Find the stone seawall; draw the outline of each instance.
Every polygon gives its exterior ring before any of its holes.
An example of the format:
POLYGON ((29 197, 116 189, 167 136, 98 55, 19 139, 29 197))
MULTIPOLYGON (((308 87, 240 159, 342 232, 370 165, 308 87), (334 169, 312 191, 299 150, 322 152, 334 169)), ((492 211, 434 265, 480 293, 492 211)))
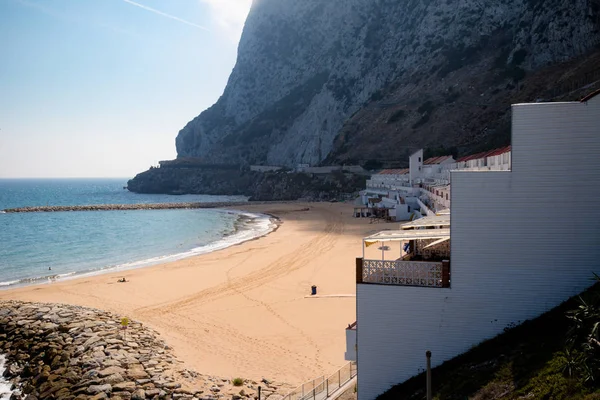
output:
POLYGON ((10 400, 32 400, 45 399, 68 400, 90 400, 119 399, 123 400, 168 399, 198 400, 203 399, 257 399, 258 384, 262 390, 262 399, 278 399, 290 389, 289 385, 274 384, 265 379, 261 383, 241 379, 237 381, 204 375, 184 368, 171 352, 171 348, 160 338, 157 332, 135 321, 129 321, 124 330, 122 317, 103 311, 68 305, 0 301, 0 352, 6 356, 6 368, 3 375, 13 383, 13 393, 10 400))
POLYGON ((109 204, 87 205, 59 206, 37 206, 16 208, 1 210, 7 213, 42 212, 56 212, 79 211, 85 211, 138 210, 180 209, 191 209, 214 208, 234 207, 238 206, 259 205, 289 203, 294 203, 294 201, 280 201, 274 202, 264 201, 262 202, 210 202, 164 203, 142 204, 109 204))

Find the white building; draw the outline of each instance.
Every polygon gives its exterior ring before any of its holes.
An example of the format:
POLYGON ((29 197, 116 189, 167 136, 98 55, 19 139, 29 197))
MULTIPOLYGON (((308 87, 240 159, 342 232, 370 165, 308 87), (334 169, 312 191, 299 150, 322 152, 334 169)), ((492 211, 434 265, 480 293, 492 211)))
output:
MULTIPOLYGON (((408 233, 389 233, 364 240, 381 240, 395 236, 398 241, 441 240, 449 234, 450 261, 445 272, 439 260, 418 262, 401 259, 357 259, 357 326, 358 400, 372 400, 391 387, 423 371, 426 366, 425 351, 432 351, 432 365, 436 366, 503 332, 504 328, 538 316, 591 285, 593 273, 600 273, 600 127, 600 91, 578 102, 518 104, 512 106, 512 159, 499 158, 511 170, 489 171, 456 171, 451 173, 451 224, 449 228, 429 227, 421 232, 417 227, 408 233)), ((478 162, 472 168, 488 168, 478 162)), ((497 155, 487 155, 486 162, 497 155)))
POLYGON ((411 185, 416 185, 421 177, 423 172, 422 170, 423 164, 423 148, 414 153, 409 156, 409 181, 411 185))
POLYGON ((407 168, 405 169, 385 169, 376 174, 372 175, 370 179, 366 183, 366 188, 369 189, 398 190, 402 190, 412 194, 412 185, 410 184, 409 171, 411 171, 407 168))

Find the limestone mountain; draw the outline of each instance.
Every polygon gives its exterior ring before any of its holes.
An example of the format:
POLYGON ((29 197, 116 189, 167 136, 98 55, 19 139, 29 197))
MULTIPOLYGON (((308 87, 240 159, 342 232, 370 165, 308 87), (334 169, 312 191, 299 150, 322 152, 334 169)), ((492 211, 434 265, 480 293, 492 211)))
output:
POLYGON ((210 163, 295 165, 299 163, 350 162, 378 159, 405 159, 405 154, 415 147, 456 147, 466 151, 485 145, 502 144, 509 140, 509 111, 511 102, 576 96, 572 90, 588 84, 600 79, 600 0, 254 0, 239 44, 237 61, 223 94, 215 104, 188 123, 175 140, 179 157, 199 157, 210 163))

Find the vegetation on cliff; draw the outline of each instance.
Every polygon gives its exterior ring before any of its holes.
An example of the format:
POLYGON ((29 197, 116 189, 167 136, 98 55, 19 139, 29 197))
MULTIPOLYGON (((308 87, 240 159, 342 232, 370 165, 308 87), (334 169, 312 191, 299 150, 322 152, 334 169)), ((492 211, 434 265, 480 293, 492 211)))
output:
POLYGON ((128 189, 133 192, 140 193, 240 195, 244 195, 255 201, 286 200, 308 199, 313 200, 324 200, 341 199, 360 190, 364 189, 367 177, 339 171, 323 175, 300 173, 295 173, 287 171, 267 172, 256 172, 245 169, 178 168, 154 168, 139 174, 128 182, 128 189))

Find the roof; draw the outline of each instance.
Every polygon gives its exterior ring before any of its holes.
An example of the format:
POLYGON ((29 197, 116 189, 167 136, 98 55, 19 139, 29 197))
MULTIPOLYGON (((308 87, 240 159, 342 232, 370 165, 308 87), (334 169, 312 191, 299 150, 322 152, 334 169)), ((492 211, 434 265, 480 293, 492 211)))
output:
POLYGON ((425 239, 440 239, 450 237, 450 229, 446 228, 441 229, 427 229, 405 230, 397 230, 383 231, 367 237, 363 239, 364 242, 371 243, 375 242, 396 241, 422 240, 425 239))
POLYGON ((582 102, 586 102, 595 97, 599 95, 600 95, 600 89, 597 90, 587 95, 580 100, 582 102))
POLYGON ((378 175, 393 175, 391 174, 399 175, 409 174, 409 169, 407 168, 403 169, 385 169, 379 172, 378 175))
POLYGON ((492 156, 495 156, 511 151, 511 147, 509 144, 509 146, 498 148, 484 152, 482 152, 462 157, 457 160, 457 162, 465 162, 471 160, 484 158, 492 156))
POLYGON ((423 165, 432 165, 439 164, 444 161, 452 157, 451 155, 445 155, 447 156, 442 156, 429 158, 423 162, 423 165))
POLYGON ((458 159, 457 162, 465 162, 471 160, 483 158, 486 153, 489 153, 487 152, 481 152, 479 153, 478 153, 466 156, 458 159))
POLYGON ((428 216, 414 220, 410 222, 402 224, 401 227, 403 230, 421 227, 432 226, 450 226, 450 215, 449 214, 445 215, 438 215, 428 216))
POLYGON ((486 156, 488 157, 500 155, 511 151, 511 145, 504 147, 494 150, 490 151, 490 153, 486 156))
POLYGON ((448 238, 442 238, 435 241, 429 244, 422 248, 424 249, 429 248, 444 242, 450 240, 450 237, 446 237, 448 238))

